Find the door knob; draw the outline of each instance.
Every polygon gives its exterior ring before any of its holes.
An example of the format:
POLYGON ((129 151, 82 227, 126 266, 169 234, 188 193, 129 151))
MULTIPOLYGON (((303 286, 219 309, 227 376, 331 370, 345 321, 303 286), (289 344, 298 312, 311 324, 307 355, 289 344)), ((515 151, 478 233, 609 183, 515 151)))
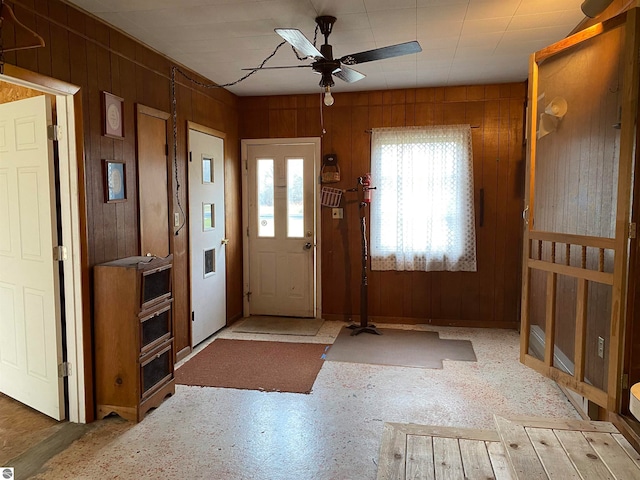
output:
POLYGON ((229 241, 229 239, 227 238, 222 238, 221 241, 221 245, 227 245, 229 241))
POLYGON ((304 248, 308 250, 311 249, 312 245, 310 242, 306 242, 308 243, 305 243, 304 248))

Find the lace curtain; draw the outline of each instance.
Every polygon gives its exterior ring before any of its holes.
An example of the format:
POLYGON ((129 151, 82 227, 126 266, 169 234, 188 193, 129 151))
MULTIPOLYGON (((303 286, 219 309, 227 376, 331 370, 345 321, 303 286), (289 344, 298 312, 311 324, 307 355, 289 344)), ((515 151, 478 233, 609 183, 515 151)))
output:
POLYGON ((456 125, 452 126, 377 128, 372 131, 372 180, 375 187, 371 209, 371 270, 446 271, 476 271, 476 249, 473 192, 473 169, 470 125, 456 125))

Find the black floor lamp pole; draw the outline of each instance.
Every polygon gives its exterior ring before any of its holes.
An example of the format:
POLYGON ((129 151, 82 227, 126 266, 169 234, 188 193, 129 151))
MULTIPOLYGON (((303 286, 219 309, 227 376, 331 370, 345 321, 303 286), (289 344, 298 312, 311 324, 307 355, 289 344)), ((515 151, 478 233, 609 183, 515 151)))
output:
POLYGON ((351 336, 357 335, 364 332, 379 335, 383 334, 373 325, 368 323, 368 283, 367 270, 368 252, 366 234, 366 208, 369 203, 360 202, 360 226, 361 238, 362 256, 361 287, 360 292, 361 296, 360 303, 360 326, 354 324, 347 327, 353 330, 351 336))

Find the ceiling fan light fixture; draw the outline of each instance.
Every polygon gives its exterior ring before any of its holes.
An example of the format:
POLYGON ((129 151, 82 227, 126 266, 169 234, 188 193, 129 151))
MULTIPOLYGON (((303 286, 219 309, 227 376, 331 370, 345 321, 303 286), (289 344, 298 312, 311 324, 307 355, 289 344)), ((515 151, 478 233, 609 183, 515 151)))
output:
POLYGON ((274 68, 287 68, 310 67, 313 72, 321 75, 319 86, 325 90, 326 94, 325 102, 332 102, 332 97, 327 87, 334 87, 333 76, 347 83, 353 83, 363 79, 365 75, 347 66, 417 53, 423 51, 417 41, 412 41, 347 55, 337 59, 333 57, 333 48, 329 41, 329 37, 336 19, 332 16, 320 16, 315 19, 317 25, 316 34, 320 31, 324 37, 324 44, 318 49, 315 45, 316 39, 314 35, 314 42, 309 41, 300 30, 293 28, 278 28, 274 31, 293 47, 299 60, 314 59, 312 64, 278 67, 265 67, 261 65, 259 69, 274 68), (306 56, 302 58, 296 52, 301 53, 306 56))
POLYGON ((334 103, 334 99, 331 93, 330 88, 331 87, 327 86, 325 88, 324 98, 323 101, 325 105, 325 106, 329 107, 333 105, 334 103))

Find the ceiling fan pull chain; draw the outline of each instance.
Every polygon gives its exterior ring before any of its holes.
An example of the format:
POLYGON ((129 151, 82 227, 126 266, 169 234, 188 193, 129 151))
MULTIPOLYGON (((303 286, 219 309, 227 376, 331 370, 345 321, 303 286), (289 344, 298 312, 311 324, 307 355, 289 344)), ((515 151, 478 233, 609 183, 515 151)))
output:
POLYGON ((323 110, 323 94, 321 91, 320 96, 320 110, 321 130, 322 130, 321 137, 323 137, 325 133, 326 135, 326 131, 324 127, 323 110))

